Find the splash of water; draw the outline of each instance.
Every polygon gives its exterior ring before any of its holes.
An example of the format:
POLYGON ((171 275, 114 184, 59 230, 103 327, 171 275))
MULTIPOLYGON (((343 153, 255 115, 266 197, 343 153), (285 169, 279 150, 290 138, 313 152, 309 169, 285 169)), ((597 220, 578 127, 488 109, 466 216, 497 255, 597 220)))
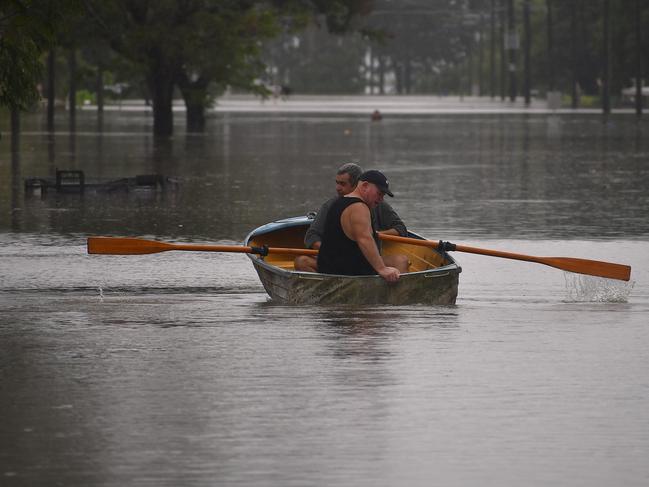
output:
POLYGON ((103 289, 100 284, 100 286, 98 286, 99 298, 99 300, 103 302, 104 298, 103 289))
POLYGON ((579 274, 564 272, 567 296, 565 301, 570 302, 603 302, 626 303, 636 281, 623 281, 579 274))

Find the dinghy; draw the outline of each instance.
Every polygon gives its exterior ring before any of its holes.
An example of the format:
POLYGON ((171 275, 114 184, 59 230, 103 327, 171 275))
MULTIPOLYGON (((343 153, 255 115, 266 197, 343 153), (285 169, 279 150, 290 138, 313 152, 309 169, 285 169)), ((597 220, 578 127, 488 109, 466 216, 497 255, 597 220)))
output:
MULTIPOLYGON (((347 276, 295 271, 294 266, 295 253, 272 252, 267 255, 248 253, 249 257, 266 291, 273 301, 289 304, 418 304, 451 305, 455 303, 458 292, 458 277, 462 269, 450 255, 432 248, 400 242, 382 241, 382 255, 403 254, 409 258, 409 272, 402 274, 397 283, 388 283, 380 276, 347 276)), ((303 247, 304 235, 313 220, 305 216, 278 220, 255 229, 245 238, 244 246, 257 248, 270 247, 275 249, 303 247)), ((424 240, 421 236, 409 232, 409 238, 424 240)))

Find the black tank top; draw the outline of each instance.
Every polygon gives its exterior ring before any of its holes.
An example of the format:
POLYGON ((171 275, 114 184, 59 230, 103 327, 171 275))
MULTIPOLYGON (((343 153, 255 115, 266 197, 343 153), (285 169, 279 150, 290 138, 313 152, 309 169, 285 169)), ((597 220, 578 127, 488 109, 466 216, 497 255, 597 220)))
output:
MULTIPOLYGON (((362 199, 354 197, 341 197, 332 204, 327 214, 321 245, 318 256, 318 271, 327 274, 356 275, 372 275, 377 273, 366 259, 357 243, 346 236, 341 225, 341 216, 344 210, 351 205, 359 202, 365 204, 362 199)), ((376 239, 375 233, 373 228, 374 239, 376 239)))

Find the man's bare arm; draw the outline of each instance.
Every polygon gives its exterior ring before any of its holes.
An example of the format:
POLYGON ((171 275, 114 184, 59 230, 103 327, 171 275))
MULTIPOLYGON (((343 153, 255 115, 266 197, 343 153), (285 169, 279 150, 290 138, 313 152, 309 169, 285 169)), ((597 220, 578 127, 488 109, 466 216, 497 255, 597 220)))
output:
POLYGON ((396 268, 386 266, 380 255, 374 239, 372 233, 371 223, 369 210, 366 205, 358 203, 350 206, 343 211, 341 223, 343 230, 348 237, 356 242, 366 259, 382 278, 390 282, 394 282, 399 279, 399 272, 396 268))

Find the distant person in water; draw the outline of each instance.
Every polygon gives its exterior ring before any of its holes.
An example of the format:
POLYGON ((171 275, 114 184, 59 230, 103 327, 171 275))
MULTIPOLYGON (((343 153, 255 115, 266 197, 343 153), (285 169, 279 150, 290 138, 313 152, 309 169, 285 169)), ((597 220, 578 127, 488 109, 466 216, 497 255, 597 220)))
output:
MULTIPOLYGON (((355 190, 360 177, 363 172, 362 168, 354 163, 348 163, 343 165, 337 170, 335 182, 337 196, 325 202, 319 210, 313 222, 305 234, 304 243, 307 248, 319 249, 324 231, 326 218, 330 207, 337 199, 350 193, 355 190)), ((407 228, 396 212, 387 202, 381 201, 376 208, 371 210, 373 226, 378 232, 394 235, 407 236, 407 228)), ((308 256, 300 256, 295 259, 295 271, 318 272, 317 258, 308 256)))
POLYGON ((373 227, 370 209, 379 206, 386 194, 392 197, 387 178, 379 170, 368 170, 361 175, 355 190, 333 202, 328 211, 322 240, 317 259, 318 272, 329 274, 354 275, 379 275, 388 282, 396 282, 402 272, 407 272, 409 259, 404 255, 394 255, 382 257, 379 252, 378 237, 373 227))

